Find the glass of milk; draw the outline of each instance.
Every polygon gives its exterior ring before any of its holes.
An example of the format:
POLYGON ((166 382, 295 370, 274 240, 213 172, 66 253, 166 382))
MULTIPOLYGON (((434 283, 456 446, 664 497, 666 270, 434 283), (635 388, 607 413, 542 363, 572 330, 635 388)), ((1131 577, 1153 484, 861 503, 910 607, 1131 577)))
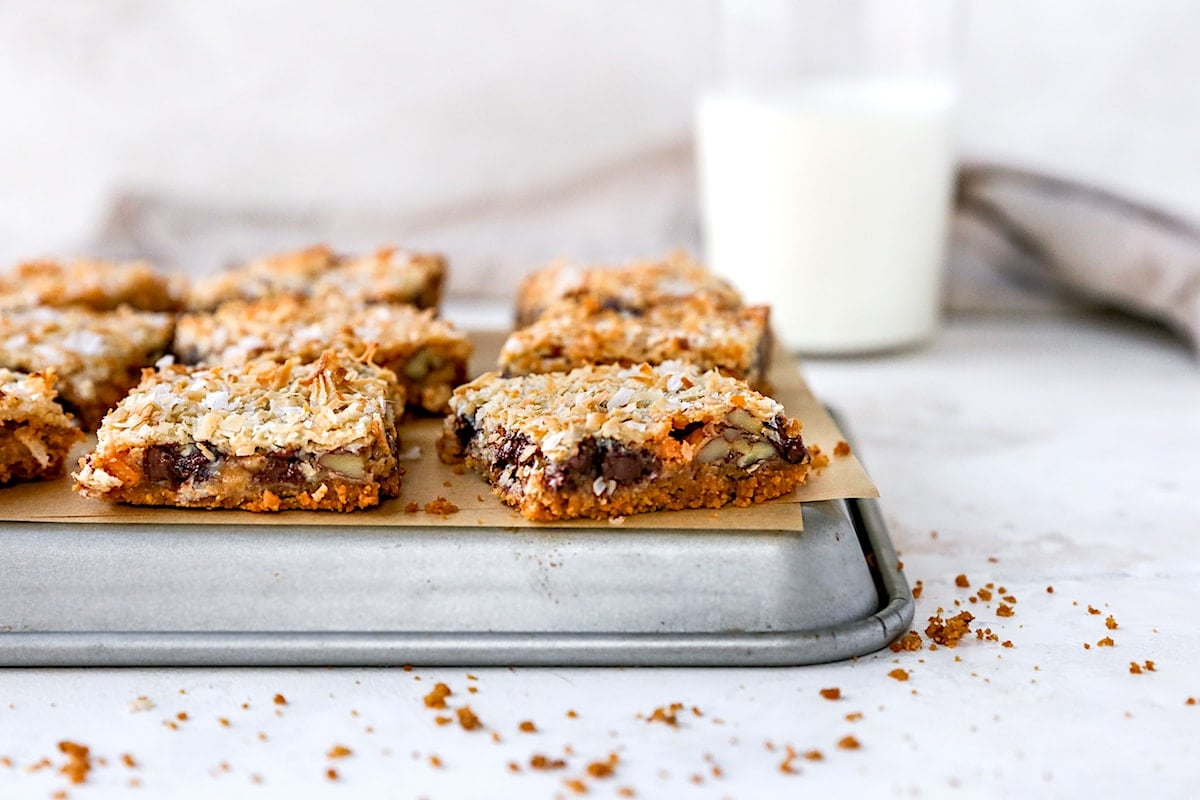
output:
POLYGON ((790 350, 808 354, 854 354, 906 348, 930 340, 938 325, 945 244, 955 162, 953 116, 957 95, 953 66, 956 39, 955 0, 726 0, 722 1, 720 75, 698 100, 697 152, 706 258, 715 270, 731 279, 751 302, 771 303, 773 328, 790 350))

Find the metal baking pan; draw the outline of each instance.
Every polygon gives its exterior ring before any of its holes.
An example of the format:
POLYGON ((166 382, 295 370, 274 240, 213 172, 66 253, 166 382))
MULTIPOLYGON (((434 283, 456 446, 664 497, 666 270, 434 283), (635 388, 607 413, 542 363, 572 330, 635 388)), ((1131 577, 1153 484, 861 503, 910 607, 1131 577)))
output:
POLYGON ((635 517, 609 529, 318 527, 0 523, 0 666, 477 665, 785 666, 836 661, 880 649, 907 630, 915 609, 875 500, 805 503, 803 532, 749 531, 637 530, 635 517))

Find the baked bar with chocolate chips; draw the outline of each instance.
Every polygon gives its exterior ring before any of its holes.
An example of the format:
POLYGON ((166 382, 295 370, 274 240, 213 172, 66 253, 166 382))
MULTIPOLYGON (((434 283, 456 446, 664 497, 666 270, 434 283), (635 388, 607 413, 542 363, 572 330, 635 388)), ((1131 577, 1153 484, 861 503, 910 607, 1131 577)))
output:
POLYGON ((650 308, 634 315, 600 305, 593 299, 585 299, 569 309, 546 314, 531 324, 510 334, 501 351, 498 366, 506 376, 564 371, 588 364, 660 363, 670 360, 686 361, 705 369, 717 368, 728 375, 746 380, 754 387, 763 387, 770 354, 769 307, 761 306, 724 310, 701 297, 650 308))
POLYGON ((171 339, 175 317, 167 313, 134 311, 124 307, 107 313, 78 308, 59 308, 39 307, 7 311, 0 315, 0 366, 29 373, 51 369, 56 372, 59 400, 66 409, 74 413, 86 430, 94 430, 106 412, 113 406, 138 382, 142 368, 152 364, 164 353, 171 339))
POLYGON ((341 295, 355 302, 408 304, 421 308, 437 308, 446 270, 446 260, 439 254, 410 252, 394 248, 382 248, 366 256, 341 256, 322 244, 307 249, 265 257, 194 283, 187 306, 194 310, 211 310, 229 300, 251 300, 281 296, 318 297, 328 294, 341 295))
POLYGON ((142 311, 170 311, 180 308, 185 291, 183 278, 158 272, 147 262, 115 262, 91 259, 77 259, 72 261, 42 260, 25 262, 0 275, 0 309, 27 308, 37 306, 67 307, 78 306, 99 311, 112 310, 124 305, 142 311))
POLYGON ((598 305, 630 314, 642 312, 649 308, 697 297, 705 298, 715 307, 729 309, 741 307, 743 298, 731 284, 691 258, 684 251, 676 251, 661 259, 637 261, 621 265, 583 267, 563 260, 526 276, 518 289, 516 317, 517 327, 528 325, 546 313, 588 299, 595 301, 598 305))
POLYGON ((186 363, 240 365, 264 356, 281 361, 294 356, 306 361, 316 360, 325 350, 336 349, 360 356, 372 347, 371 361, 395 372, 411 408, 445 414, 452 389, 466 380, 467 364, 473 348, 466 335, 444 320, 438 319, 432 309, 419 310, 411 306, 388 304, 357 305, 339 294, 319 298, 276 297, 253 302, 232 301, 209 313, 193 313, 182 316, 177 324, 174 351, 186 363))
POLYGON ((330 350, 313 363, 257 361, 238 367, 186 367, 173 364, 147 373, 141 383, 103 420, 95 450, 81 459, 75 487, 83 496, 133 504, 274 511, 289 509, 353 510, 373 506, 399 492, 403 471, 398 462, 397 410, 403 408, 404 394, 390 371, 330 350))
POLYGON ((84 437, 56 400, 53 371, 29 374, 0 368, 0 486, 15 481, 53 479, 61 476, 70 448, 84 437))
POLYGON ((800 435, 801 423, 786 416, 781 404, 752 390, 745 382, 678 361, 659 364, 585 366, 567 373, 550 373, 508 378, 490 372, 455 390, 438 448, 447 463, 462 461, 485 476, 498 496, 529 519, 547 521, 583 517, 602 518, 655 510, 745 505, 785 495, 808 479, 810 458, 800 435))

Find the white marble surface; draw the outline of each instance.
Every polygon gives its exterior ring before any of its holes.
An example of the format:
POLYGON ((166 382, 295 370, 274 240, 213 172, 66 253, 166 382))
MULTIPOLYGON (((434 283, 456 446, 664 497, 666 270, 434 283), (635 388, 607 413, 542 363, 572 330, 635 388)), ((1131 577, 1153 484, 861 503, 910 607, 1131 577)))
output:
POLYGON ((905 797, 1194 796, 1200 758, 1200 703, 1200 637, 1194 618, 1200 598, 1200 369, 1181 345, 1153 331, 1110 318, 1044 318, 955 320, 928 349, 889 358, 812 362, 805 367, 817 392, 846 412, 876 482, 910 581, 924 582, 916 613, 919 622, 960 600, 1013 648, 971 639, 955 649, 869 656, 850 663, 792 669, 617 670, 523 669, 464 669, 0 670, 0 751, 14 766, 0 766, 0 797, 46 797, 66 787, 71 797, 533 797, 574 796, 562 780, 581 776, 588 761, 617 751, 621 760, 613 779, 587 779, 589 796, 616 797, 617 787, 632 787, 638 797, 743 798, 850 792, 849 796, 905 797), (501 738, 436 724, 420 699, 437 679, 447 682, 501 738), (83 743, 108 761, 76 789, 53 769, 27 770, 43 757, 63 763, 55 744, 65 738, 83 743), (987 581, 1002 585, 1016 598, 1014 617, 998 618, 995 603, 968 605, 966 598, 987 581), (638 718, 672 701, 698 707, 704 716, 682 713, 678 729, 638 718), (526 764, 534 752, 564 758, 569 766, 558 772, 511 774, 507 762, 526 764), (798 776, 779 772, 787 745, 824 753, 822 762, 798 761, 798 776), (337 743, 354 753, 335 762, 325 755, 337 743), (862 744, 851 752, 834 744, 850 733, 862 744), (1156 671, 1130 674, 1129 663, 1148 660, 1156 671), (128 707, 140 695, 155 707, 135 714, 128 707), (839 686, 842 700, 824 700, 817 690, 839 686), (907 683, 887 677, 897 666, 912 673, 907 683), (534 720, 539 733, 518 733, 517 723, 534 720), (173 730, 163 724, 181 711, 189 716, 173 730), (132 753, 138 768, 120 765, 121 753, 132 753), (958 573, 967 574, 973 588, 955 587, 958 573), (1094 645, 1110 634, 1115 647, 1094 645), (331 764, 341 779, 324 777, 331 764))

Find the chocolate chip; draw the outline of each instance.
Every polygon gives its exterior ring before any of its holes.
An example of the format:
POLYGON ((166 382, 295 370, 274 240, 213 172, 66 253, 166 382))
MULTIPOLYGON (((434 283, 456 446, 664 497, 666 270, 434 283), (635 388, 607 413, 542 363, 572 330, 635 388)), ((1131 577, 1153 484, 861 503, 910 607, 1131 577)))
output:
POLYGON ((497 448, 493 461, 496 467, 502 468, 511 464, 516 464, 522 452, 531 443, 529 438, 521 433, 507 433, 497 448))
POLYGON ((808 458, 809 454, 800 436, 790 437, 783 432, 786 427, 786 420, 781 416, 777 416, 765 426, 775 435, 770 437, 773 443, 785 461, 792 464, 802 463, 808 458))
POLYGON ((644 453, 633 451, 619 445, 614 445, 607 449, 600 466, 602 477, 608 480, 613 480, 619 483, 631 483, 639 480, 655 471, 657 464, 657 459, 644 453))
POLYGON ((461 450, 466 450, 468 446, 477 433, 472 419, 464 416, 456 416, 454 422, 454 434, 461 450))
POLYGON ((598 455, 598 449, 594 440, 589 438, 580 442, 578 449, 574 454, 562 462, 552 463, 548 466, 546 471, 547 483, 552 490, 559 490, 571 480, 573 485, 577 486, 591 483, 595 477, 595 469, 594 464, 598 455))
POLYGON ((208 474, 211 462, 198 448, 190 447, 186 450, 177 445, 153 445, 144 451, 142 469, 151 480, 167 483, 176 488, 191 479, 204 479, 208 474))
POLYGON ((704 426, 705 422, 693 422, 682 428, 674 428, 670 433, 671 438, 681 442, 686 440, 690 435, 704 426))
POLYGON ((260 483, 284 484, 300 484, 306 480, 299 460, 293 458, 278 456, 265 456, 263 465, 255 475, 260 483))

